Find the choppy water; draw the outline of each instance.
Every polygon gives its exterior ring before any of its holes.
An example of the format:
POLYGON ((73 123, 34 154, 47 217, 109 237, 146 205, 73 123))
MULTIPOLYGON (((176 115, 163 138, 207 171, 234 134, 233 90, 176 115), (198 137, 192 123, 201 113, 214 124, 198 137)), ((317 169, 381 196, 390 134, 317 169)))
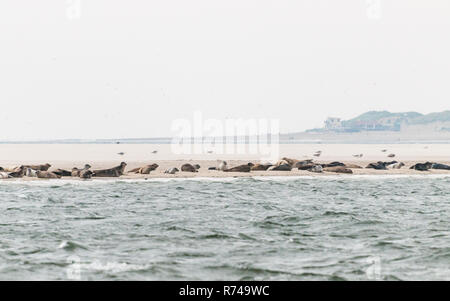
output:
POLYGON ((53 181, 23 183, 17 182, 0 182, 0 279, 33 280, 43 279, 120 280, 360 280, 374 279, 395 280, 450 280, 450 177, 337 177, 327 178, 249 178, 139 181, 103 181, 81 182, 53 181))

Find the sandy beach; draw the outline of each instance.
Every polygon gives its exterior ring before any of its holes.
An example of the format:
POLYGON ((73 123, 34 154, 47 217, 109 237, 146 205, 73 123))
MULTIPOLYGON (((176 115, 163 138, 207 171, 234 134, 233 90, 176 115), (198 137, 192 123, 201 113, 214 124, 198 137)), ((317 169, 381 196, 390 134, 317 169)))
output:
MULTIPOLYGON (((48 163, 52 165, 50 171, 59 168, 70 170, 74 167, 81 167, 87 163, 91 165, 93 169, 101 169, 116 166, 123 161, 127 163, 126 171, 148 164, 157 163, 160 167, 148 175, 143 175, 128 173, 120 178, 130 179, 149 178, 219 177, 279 176, 319 176, 336 175, 336 173, 325 172, 320 174, 293 169, 292 171, 253 171, 249 173, 224 172, 207 169, 211 167, 217 167, 222 160, 227 161, 230 167, 248 163, 260 163, 263 156, 259 154, 244 153, 234 154, 222 154, 213 152, 204 146, 204 153, 190 154, 175 154, 170 145, 142 144, 2 144, 0 148, 0 166, 5 168, 25 164, 41 164, 48 163), (170 175, 163 173, 167 169, 173 167, 179 168, 183 163, 197 164, 201 166, 198 173, 180 172, 175 175, 170 175)), ((280 144, 278 158, 286 157, 298 159, 312 159, 318 163, 328 163, 334 161, 338 161, 348 164, 354 164, 364 167, 371 162, 395 160, 407 164, 402 169, 394 170, 353 169, 353 175, 379 175, 450 174, 450 171, 442 170, 432 170, 424 172, 409 169, 410 166, 416 163, 429 161, 450 164, 450 144, 398 144, 388 145, 366 144, 280 144), (314 152, 323 151, 321 157, 313 157, 314 152), (354 158, 354 154, 363 154, 363 158, 354 158), (395 154, 395 158, 388 158, 387 154, 395 154)))

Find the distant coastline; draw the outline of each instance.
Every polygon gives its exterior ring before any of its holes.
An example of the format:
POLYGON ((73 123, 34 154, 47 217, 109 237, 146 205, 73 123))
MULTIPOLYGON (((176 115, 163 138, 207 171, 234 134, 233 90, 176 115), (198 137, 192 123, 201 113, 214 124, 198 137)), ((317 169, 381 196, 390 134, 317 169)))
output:
MULTIPOLYGON (((413 144, 417 143, 440 144, 450 144, 450 111, 446 111, 424 115, 416 112, 407 112, 393 113, 386 111, 370 111, 346 121, 336 117, 331 117, 324 121, 324 127, 307 130, 302 132, 286 133, 281 133, 277 142, 281 144, 376 144, 382 143, 397 144, 413 144)), ((100 139, 70 139, 7 141, 0 141, 0 144, 171 144, 174 139, 170 137, 159 137, 155 138, 122 138, 100 139)), ((226 140, 228 144, 250 144, 259 139, 254 136, 237 136, 235 137, 206 137, 202 138, 192 137, 184 138, 183 143, 192 144, 210 144, 212 140, 219 144, 226 140)))

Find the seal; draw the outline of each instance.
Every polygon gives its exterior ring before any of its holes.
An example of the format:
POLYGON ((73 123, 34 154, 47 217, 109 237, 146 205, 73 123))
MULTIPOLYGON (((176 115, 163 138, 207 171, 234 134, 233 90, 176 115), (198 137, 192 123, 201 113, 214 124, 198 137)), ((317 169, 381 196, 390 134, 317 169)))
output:
POLYGON ((292 166, 290 162, 289 164, 289 161, 282 159, 275 163, 275 166, 286 165, 292 166))
POLYGON ((398 163, 391 164, 386 167, 389 169, 400 169, 404 166, 406 165, 402 162, 398 162, 398 163))
POLYGON ((308 170, 312 168, 317 165, 317 164, 310 162, 312 163, 300 164, 296 164, 298 170, 308 170))
POLYGON ((11 178, 7 172, 5 172, 1 171, 0 174, 0 179, 6 179, 11 178))
POLYGON ((37 170, 36 173, 37 177, 39 178, 52 179, 56 179, 61 178, 61 176, 56 174, 52 172, 46 171, 37 170))
MULTIPOLYGON (((289 164, 292 166, 294 166, 299 162, 304 162, 306 161, 302 161, 295 159, 284 157, 278 162, 282 162, 282 164, 288 163, 289 164)), ((311 160, 306 160, 309 161, 313 161, 311 160)))
POLYGON ((21 178, 25 175, 26 169, 24 166, 20 166, 20 167, 15 168, 13 172, 10 172, 8 173, 9 177, 14 178, 21 178))
POLYGON ((313 162, 314 161, 309 159, 307 160, 298 161, 292 166, 300 170, 306 170, 310 168, 315 165, 313 162))
POLYGON ((325 164, 322 164, 323 169, 324 168, 335 167, 341 166, 339 167, 344 167, 345 165, 344 163, 336 161, 333 162, 325 164))
POLYGON ((39 170, 40 171, 48 171, 48 169, 52 166, 48 163, 44 164, 38 165, 24 165, 25 168, 30 168, 37 171, 39 170))
POLYGON ((181 171, 186 172, 198 172, 196 168, 192 165, 187 163, 181 166, 181 171))
POLYGON ((175 167, 167 169, 164 173, 169 174, 176 174, 174 173, 179 172, 179 169, 175 167))
POLYGON ((21 166, 15 166, 11 167, 7 167, 2 170, 2 171, 7 172, 14 172, 18 170, 21 166))
POLYGON ((354 164, 345 164, 346 169, 347 168, 354 169, 362 169, 362 167, 358 165, 354 164))
POLYGON ((427 163, 418 163, 410 167, 410 169, 412 169, 420 171, 427 171, 432 167, 433 163, 429 162, 425 162, 427 163))
POLYGON ((231 168, 227 168, 229 169, 224 170, 224 172, 250 172, 252 166, 248 164, 244 164, 246 165, 241 165, 231 168))
POLYGON ((79 177, 80 173, 85 170, 89 170, 91 167, 91 165, 87 164, 86 163, 83 169, 79 169, 75 167, 72 169, 71 176, 74 177, 79 177))
POLYGON ((26 171, 25 175, 28 177, 37 177, 36 170, 30 169, 32 168, 27 168, 26 171))
POLYGON ((72 176, 72 172, 70 171, 69 171, 62 169, 59 169, 52 171, 53 173, 58 175, 61 176, 72 176))
POLYGON ((154 163, 155 164, 147 165, 145 166, 140 169, 139 173, 142 174, 150 174, 150 172, 156 170, 159 166, 158 164, 154 163))
POLYGON ((323 168, 323 171, 329 172, 342 173, 352 174, 353 172, 352 170, 345 167, 340 166, 336 166, 334 167, 329 167, 323 168))
POLYGON ((148 165, 144 165, 146 166, 136 168, 129 171, 130 172, 141 174, 150 174, 150 172, 156 170, 159 166, 160 165, 153 163, 155 164, 148 165))
POLYGON ((225 170, 228 168, 227 163, 226 161, 222 161, 219 165, 218 170, 224 171, 225 170))
POLYGON ((264 171, 268 170, 271 166, 273 166, 272 164, 268 163, 266 164, 255 164, 255 165, 251 167, 251 171, 264 171))
POLYGON ((387 166, 398 163, 397 161, 385 162, 379 161, 376 163, 371 163, 366 166, 366 168, 370 168, 378 170, 386 170, 387 168, 387 166))
POLYGON ((449 170, 450 170, 450 166, 445 164, 435 163, 433 165, 432 163, 431 169, 449 170))
POLYGON ((318 173, 322 173, 323 171, 323 167, 320 165, 314 165, 312 168, 308 169, 308 171, 318 173))
POLYGON ((124 162, 120 162, 122 163, 118 166, 108 169, 98 170, 94 170, 92 176, 95 177, 119 177, 123 175, 124 171, 125 168, 127 164, 124 162))
MULTIPOLYGON (((269 171, 290 171, 292 170, 292 166, 288 163, 283 163, 273 166, 270 167, 266 170, 269 171)), ((279 161, 278 163, 280 163, 279 161)))
POLYGON ((85 179, 90 179, 92 177, 93 173, 91 170, 87 169, 84 169, 80 171, 78 176, 80 177, 78 178, 85 179))

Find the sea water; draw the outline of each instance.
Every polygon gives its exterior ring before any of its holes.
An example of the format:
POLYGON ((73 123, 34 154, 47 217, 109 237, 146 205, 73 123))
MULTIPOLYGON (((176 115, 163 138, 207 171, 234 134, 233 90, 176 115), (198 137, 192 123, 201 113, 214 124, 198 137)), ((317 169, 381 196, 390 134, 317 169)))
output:
POLYGON ((19 181, 0 181, 0 280, 450 280, 450 176, 336 176, 332 177, 273 177, 212 179, 110 180, 77 181, 59 180, 27 182, 19 181))

